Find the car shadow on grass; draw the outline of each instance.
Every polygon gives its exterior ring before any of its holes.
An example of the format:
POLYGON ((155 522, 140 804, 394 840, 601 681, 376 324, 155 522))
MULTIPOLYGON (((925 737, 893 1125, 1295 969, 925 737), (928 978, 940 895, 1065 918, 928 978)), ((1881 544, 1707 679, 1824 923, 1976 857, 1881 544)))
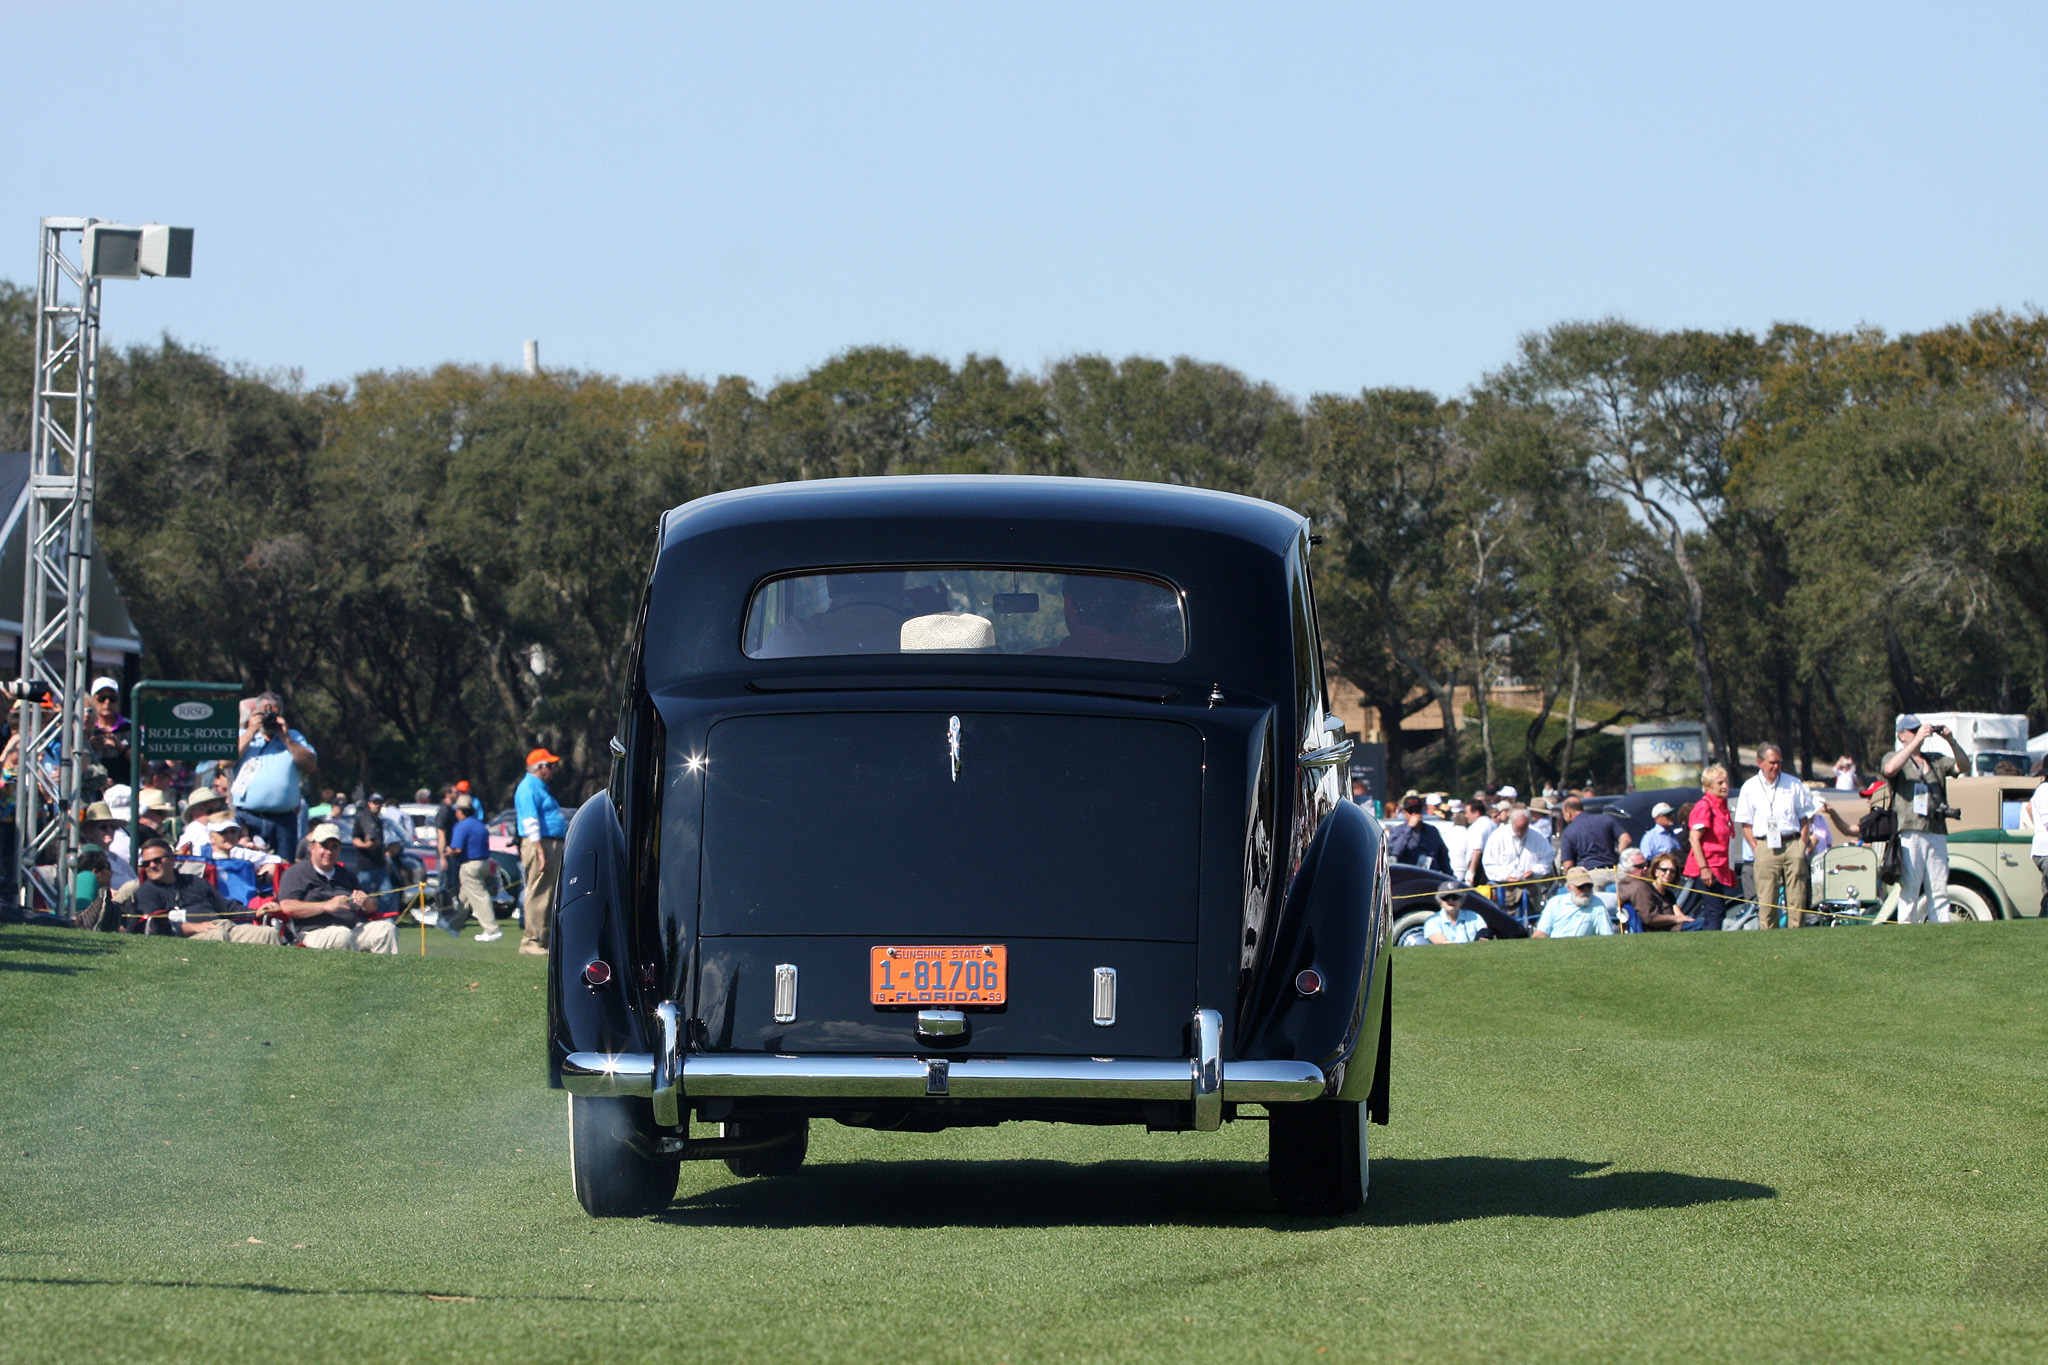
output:
POLYGON ((1268 1197, 1264 1163, 1220 1161, 1065 1163, 1044 1160, 991 1162, 846 1162, 806 1167, 794 1176, 732 1183, 681 1198, 659 1219, 677 1225, 755 1227, 846 1226, 919 1227, 1127 1226, 1160 1224, 1281 1228, 1336 1221, 1381 1226, 1420 1226, 1494 1217, 1568 1218, 1624 1209, 1670 1209, 1719 1202, 1773 1198, 1777 1192, 1768 1185, 1665 1171, 1610 1171, 1607 1163, 1558 1158, 1452 1157, 1374 1160, 1368 1208, 1347 1220, 1291 1219, 1278 1215, 1268 1197))

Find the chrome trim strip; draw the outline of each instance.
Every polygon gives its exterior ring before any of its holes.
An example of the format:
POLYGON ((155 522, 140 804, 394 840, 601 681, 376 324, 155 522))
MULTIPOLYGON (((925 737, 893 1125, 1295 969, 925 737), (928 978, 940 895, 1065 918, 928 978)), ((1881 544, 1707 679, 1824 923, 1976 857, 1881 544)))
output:
POLYGON ((784 1024, 794 1022, 797 1016, 798 969, 795 964, 783 963, 775 967, 772 1007, 773 1022, 784 1024))
POLYGON ((573 1052, 565 1059, 562 1069, 563 1088, 571 1093, 589 1096, 650 1096, 653 1090, 654 1058, 649 1054, 609 1054, 589 1052, 573 1052))
POLYGON ((1317 768, 1334 766, 1349 759, 1355 746, 1352 741, 1346 740, 1337 744, 1303 752, 1298 757, 1298 764, 1304 767, 1317 768))
MULTIPOLYGON (((918 1098, 927 1094, 930 1064, 917 1057, 802 1057, 755 1054, 682 1055, 676 1100, 679 1111, 683 1097, 918 1098)), ((1019 1058, 954 1060, 948 1063, 948 1095, 965 1098, 1056 1098, 1190 1101, 1192 1060, 1146 1060, 1019 1058)), ((1290 1061, 1221 1062, 1221 1090, 1213 1099, 1220 1114, 1221 1102, 1299 1102, 1321 1097, 1327 1085, 1324 1075, 1313 1063, 1290 1061)), ((563 1088, 581 1095, 655 1097, 657 1058, 652 1054, 571 1053, 563 1065, 563 1088)))
POLYGON ((654 1120, 660 1127, 678 1127, 682 1122, 680 1098, 682 1034, 680 1011, 674 1002, 664 1001, 656 1006, 655 1012, 658 1034, 651 1079, 651 1093, 654 1120))
POLYGON ((917 1012, 915 1031, 922 1037, 933 1039, 957 1039, 965 1036, 968 1028, 966 1015, 962 1010, 930 1009, 917 1012))
POLYGON ((1217 1010, 1198 1009, 1194 1015, 1195 1056, 1192 1060, 1193 1126, 1196 1131, 1214 1131, 1221 1126, 1223 1105, 1223 1067, 1220 1056, 1221 1015, 1217 1010))
POLYGON ((1116 1021, 1117 989, 1117 973, 1114 967, 1095 967, 1093 977, 1093 1023, 1098 1026, 1113 1026, 1116 1021))
POLYGON ((1230 1102, 1300 1102, 1319 1098, 1325 1091, 1327 1083, 1323 1072, 1315 1064, 1299 1061, 1239 1061, 1224 1063, 1223 1100, 1230 1102))

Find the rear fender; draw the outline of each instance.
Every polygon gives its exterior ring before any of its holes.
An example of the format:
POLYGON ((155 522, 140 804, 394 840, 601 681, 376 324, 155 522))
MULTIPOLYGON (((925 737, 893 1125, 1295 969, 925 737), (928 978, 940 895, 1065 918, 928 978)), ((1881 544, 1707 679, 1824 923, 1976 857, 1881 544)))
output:
MULTIPOLYGON (((1376 1004, 1391 922, 1389 886, 1379 827, 1360 806, 1343 801, 1324 817, 1294 878, 1252 1000, 1239 1058, 1313 1061, 1329 1075, 1357 1051, 1371 1004, 1376 1004), (1320 993, 1301 996, 1294 982, 1301 971, 1312 968, 1323 979, 1320 993)), ((1377 1034, 1368 1041, 1376 1049, 1377 1034)))
POLYGON ((559 903, 550 932, 549 985, 550 1083, 559 1089, 562 1062, 570 1052, 649 1053, 651 1031, 633 1005, 640 988, 635 973, 625 898, 625 842, 616 809, 609 798, 602 795, 584 803, 570 823, 564 846, 559 903), (611 979, 600 987, 589 984, 583 973, 594 960, 609 966, 611 979))

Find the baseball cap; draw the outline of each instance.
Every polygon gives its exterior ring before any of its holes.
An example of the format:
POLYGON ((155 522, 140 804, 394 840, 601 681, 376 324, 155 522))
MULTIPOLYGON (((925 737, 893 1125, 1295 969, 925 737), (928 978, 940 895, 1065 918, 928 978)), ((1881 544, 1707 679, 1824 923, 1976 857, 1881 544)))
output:
POLYGON ((340 842, 341 838, 341 833, 335 824, 324 822, 314 826, 308 837, 311 844, 320 844, 330 841, 340 842))
POLYGON ((468 793, 471 789, 470 783, 466 780, 460 780, 454 785, 457 791, 463 793, 468 793))
POLYGON ((1517 798, 1519 794, 1516 788, 1510 785, 1504 785, 1498 789, 1497 794, 1500 798, 1511 801, 1517 798))
POLYGON ((121 689, 118 681, 110 676, 103 675, 94 679, 91 685, 90 692, 95 696, 102 691, 111 690, 118 695, 121 689))
POLYGON ((225 814, 207 822, 205 826, 209 832, 225 832, 231 830, 240 832, 244 829, 231 814, 225 814))
POLYGON ((1565 874, 1564 881, 1566 885, 1571 887, 1586 886, 1590 887, 1593 883, 1592 875, 1585 869, 1580 867, 1574 867, 1565 874))
POLYGON ((1453 814, 1460 813, 1464 808, 1464 803, 1460 799, 1454 798, 1450 798, 1444 803, 1444 807, 1449 813, 1453 814))
POLYGON ((1422 797, 1411 795, 1403 800, 1401 807, 1402 813, 1421 813, 1426 809, 1422 797))
POLYGON ((544 747, 539 747, 530 751, 526 758, 526 766, 530 767, 536 764, 545 763, 560 763, 562 760, 544 747))
POLYGON ((1674 808, 1669 802, 1659 802, 1653 806, 1650 813, 1653 818, 1674 813, 1674 808))
POLYGON ((1860 795, 1866 798, 1872 797, 1886 786, 1886 782, 1882 778, 1874 781, 1861 791, 1860 795))
POLYGON ((1470 888, 1464 882, 1454 879, 1449 879, 1440 883, 1436 889, 1435 894, 1439 899, 1454 896, 1462 897, 1469 892, 1470 888))
POLYGON ((1923 723, 1916 713, 1901 713, 1896 716, 1894 728, 1895 732, 1918 730, 1923 723))
POLYGON ((381 792, 371 792, 365 799, 366 803, 369 802, 383 803, 386 799, 381 792))

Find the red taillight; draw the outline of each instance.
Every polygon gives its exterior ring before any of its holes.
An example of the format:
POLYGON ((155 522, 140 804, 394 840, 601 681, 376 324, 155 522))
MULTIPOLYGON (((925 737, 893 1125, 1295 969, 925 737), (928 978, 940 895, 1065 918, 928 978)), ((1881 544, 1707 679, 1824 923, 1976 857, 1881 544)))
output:
POLYGON ((1298 974, 1294 983, 1299 994, 1305 997, 1314 997, 1322 992, 1324 984, 1320 974, 1312 969, 1305 969, 1298 974))
POLYGON ((612 970, 608 964, 601 960, 593 960, 584 969, 582 975, 587 984, 593 988, 605 986, 612 979, 612 970))

